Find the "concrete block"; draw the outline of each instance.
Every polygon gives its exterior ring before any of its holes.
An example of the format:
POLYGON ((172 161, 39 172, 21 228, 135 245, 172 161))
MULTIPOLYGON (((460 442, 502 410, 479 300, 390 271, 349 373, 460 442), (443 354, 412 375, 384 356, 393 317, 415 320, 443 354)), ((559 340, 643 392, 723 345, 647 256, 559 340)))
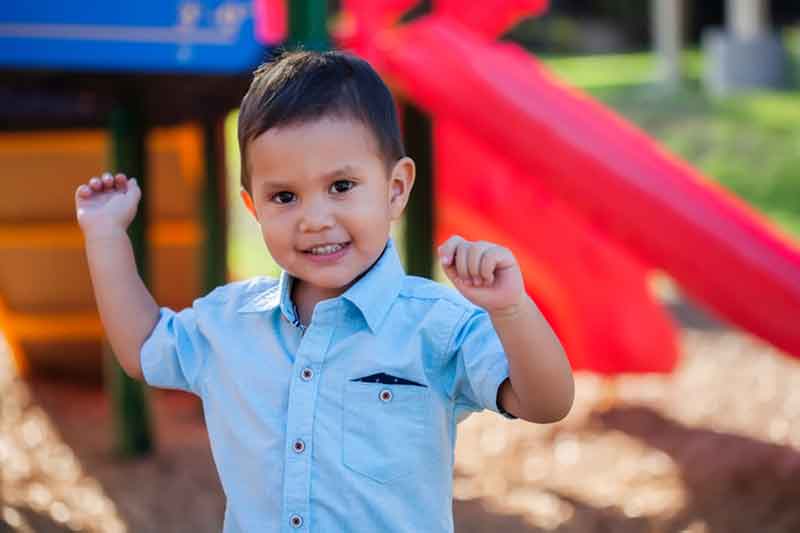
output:
POLYGON ((713 94, 727 94, 736 91, 754 89, 788 89, 791 84, 791 64, 790 59, 779 34, 771 33, 745 40, 733 36, 718 29, 712 29, 705 32, 702 39, 705 58, 704 84, 707 90, 713 94))

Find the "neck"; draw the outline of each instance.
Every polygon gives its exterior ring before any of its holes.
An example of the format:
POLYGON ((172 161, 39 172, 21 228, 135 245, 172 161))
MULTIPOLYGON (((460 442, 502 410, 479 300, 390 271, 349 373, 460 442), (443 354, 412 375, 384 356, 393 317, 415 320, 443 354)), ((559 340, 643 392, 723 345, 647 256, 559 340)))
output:
POLYGON ((299 279, 295 278, 292 287, 292 292, 291 296, 297 311, 300 322, 304 325, 310 324, 313 311, 317 303, 324 300, 334 298, 342 294, 348 287, 336 288, 325 288, 312 285, 299 279))

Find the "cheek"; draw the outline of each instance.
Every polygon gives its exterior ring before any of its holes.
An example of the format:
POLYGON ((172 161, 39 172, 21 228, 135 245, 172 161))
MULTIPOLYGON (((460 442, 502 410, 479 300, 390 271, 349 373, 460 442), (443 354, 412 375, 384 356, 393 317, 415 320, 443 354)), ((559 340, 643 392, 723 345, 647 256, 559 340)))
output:
POLYGON ((285 222, 280 219, 280 217, 270 217, 270 220, 260 219, 260 225, 262 234, 265 241, 268 246, 281 246, 283 242, 288 241, 289 233, 285 222))
POLYGON ((352 225, 356 225, 364 231, 368 231, 375 232, 384 227, 389 221, 390 214, 384 204, 370 203, 363 203, 358 207, 354 207, 343 211, 340 218, 347 221, 352 225))
POLYGON ((365 194, 359 200, 350 210, 353 214, 363 219, 370 219, 377 225, 383 225, 391 216, 390 204, 388 198, 388 192, 382 187, 378 187, 365 194))

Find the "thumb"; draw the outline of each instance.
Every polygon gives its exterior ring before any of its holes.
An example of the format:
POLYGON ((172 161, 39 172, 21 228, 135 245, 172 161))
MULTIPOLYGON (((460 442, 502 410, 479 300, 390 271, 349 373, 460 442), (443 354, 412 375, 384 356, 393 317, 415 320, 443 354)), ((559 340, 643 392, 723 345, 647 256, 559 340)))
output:
POLYGON ((455 285, 459 285, 460 279, 457 274, 457 269, 454 264, 447 264, 445 261, 441 260, 440 261, 441 266, 444 273, 447 277, 455 285))

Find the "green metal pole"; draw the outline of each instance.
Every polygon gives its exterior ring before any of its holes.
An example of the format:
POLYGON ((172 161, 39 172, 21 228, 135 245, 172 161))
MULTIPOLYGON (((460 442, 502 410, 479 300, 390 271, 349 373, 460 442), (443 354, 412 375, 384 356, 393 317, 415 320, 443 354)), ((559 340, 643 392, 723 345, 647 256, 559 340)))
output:
MULTIPOLYGON (((130 378, 126 375, 113 356, 110 346, 106 345, 106 385, 111 394, 113 419, 115 434, 115 445, 118 452, 127 457, 147 454, 153 446, 150 425, 150 415, 146 390, 142 384, 130 378)), ((130 177, 136 177, 138 183, 146 194, 146 163, 145 130, 142 118, 142 111, 136 98, 129 98, 112 112, 110 120, 112 157, 114 172, 123 172, 130 177)), ((128 231, 132 244, 139 273, 146 284, 148 277, 148 258, 146 241, 147 213, 148 202, 144 193, 137 214, 128 231)))
POLYGON ((307 49, 318 50, 327 50, 330 46, 330 41, 327 29, 327 0, 291 0, 289 4, 289 44, 295 46, 302 46, 307 49))
POLYGON ((205 239, 205 245, 202 250, 204 270, 203 277, 203 292, 207 293, 216 287, 225 283, 227 278, 226 206, 225 198, 224 167, 224 151, 223 120, 217 117, 207 119, 203 121, 205 161, 205 178, 202 196, 202 211, 205 239))
POLYGON ((403 105, 404 115, 404 142, 408 153, 415 161, 417 170, 415 184, 406 209, 405 224, 405 247, 406 269, 409 274, 430 278, 433 274, 434 260, 434 230, 435 226, 434 203, 432 137, 431 121, 427 114, 412 104, 407 102, 403 105))

